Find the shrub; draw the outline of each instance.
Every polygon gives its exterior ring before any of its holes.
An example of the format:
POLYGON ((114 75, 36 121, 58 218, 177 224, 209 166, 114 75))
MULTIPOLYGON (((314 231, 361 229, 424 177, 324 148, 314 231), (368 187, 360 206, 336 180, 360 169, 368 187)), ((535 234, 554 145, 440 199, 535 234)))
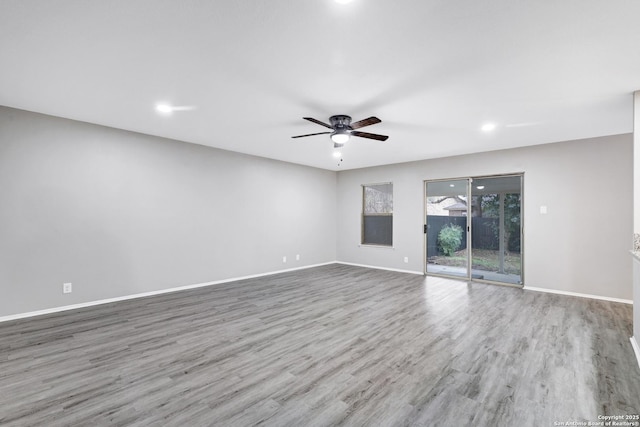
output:
POLYGON ((439 231, 437 242, 438 246, 442 253, 446 256, 450 256, 454 254, 460 247, 462 242, 463 231, 461 227, 457 225, 452 224, 448 224, 439 231))

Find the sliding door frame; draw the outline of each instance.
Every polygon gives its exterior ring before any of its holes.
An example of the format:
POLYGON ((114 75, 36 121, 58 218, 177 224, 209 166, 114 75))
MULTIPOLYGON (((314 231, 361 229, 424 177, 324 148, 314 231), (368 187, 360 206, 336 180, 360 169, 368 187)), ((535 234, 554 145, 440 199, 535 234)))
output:
MULTIPOLYGON (((428 196, 427 189, 428 183, 455 181, 467 181, 466 186, 466 196, 469 201, 472 182, 472 178, 467 177, 436 179, 424 180, 423 185, 423 234, 423 274, 432 276, 458 279, 462 276, 454 276, 427 272, 428 266, 427 256, 428 249, 427 234, 427 200, 428 196)), ((471 221, 467 220, 466 240, 467 254, 467 276, 464 280, 470 280, 471 272, 470 266, 471 256, 470 246, 471 244, 471 221)), ((468 204, 467 209, 467 218, 470 218, 470 208, 468 204)))
MULTIPOLYGON (((524 229, 525 225, 524 216, 524 172, 514 172, 502 174, 459 177, 436 179, 428 179, 423 181, 423 274, 430 276, 441 277, 460 280, 461 276, 453 276, 442 274, 428 272, 428 257, 427 252, 428 248, 427 219, 427 199, 429 196, 427 192, 427 184, 433 182, 458 181, 467 180, 467 243, 467 277, 463 280, 482 283, 486 283, 512 287, 523 288, 525 275, 524 262, 525 257, 524 244, 524 229), (520 255, 521 259, 520 270, 520 284, 515 284, 489 280, 485 279, 474 279, 472 276, 472 224, 471 205, 472 187, 474 179, 506 178, 507 177, 520 177, 520 255)), ((500 221, 504 221, 504 216, 500 221)))

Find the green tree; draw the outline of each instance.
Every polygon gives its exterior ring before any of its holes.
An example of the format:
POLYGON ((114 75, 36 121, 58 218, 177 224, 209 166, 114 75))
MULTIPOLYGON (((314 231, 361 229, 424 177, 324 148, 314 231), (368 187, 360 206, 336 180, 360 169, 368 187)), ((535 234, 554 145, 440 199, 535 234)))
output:
MULTIPOLYGON (((520 194, 504 194, 504 209, 505 237, 507 241, 507 250, 514 252, 520 252, 520 235, 521 213, 521 199, 520 194)), ((496 193, 479 196, 480 215, 484 217, 499 218, 500 202, 500 196, 496 193)), ((494 231, 497 239, 499 231, 495 226, 494 231)))

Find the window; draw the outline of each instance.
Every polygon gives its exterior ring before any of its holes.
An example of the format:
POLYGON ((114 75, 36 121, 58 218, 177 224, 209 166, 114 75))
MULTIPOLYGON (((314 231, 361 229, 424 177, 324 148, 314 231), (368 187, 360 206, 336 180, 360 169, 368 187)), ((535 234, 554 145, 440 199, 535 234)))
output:
POLYGON ((362 244, 371 245, 392 246, 393 212, 393 183, 384 183, 382 184, 363 185, 362 244))

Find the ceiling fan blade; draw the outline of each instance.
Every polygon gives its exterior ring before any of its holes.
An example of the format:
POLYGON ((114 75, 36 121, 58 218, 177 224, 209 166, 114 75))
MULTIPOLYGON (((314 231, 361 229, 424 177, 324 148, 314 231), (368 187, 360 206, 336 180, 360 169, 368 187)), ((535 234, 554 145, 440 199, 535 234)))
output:
POLYGON ((330 125, 313 118, 309 117, 303 117, 303 119, 307 120, 325 127, 332 129, 334 128, 330 125))
POLYGON ((330 134, 333 132, 322 132, 318 133, 306 134, 304 135, 292 136, 292 138, 298 138, 311 136, 325 134, 330 134))
POLYGON ((358 129, 367 126, 379 123, 382 121, 380 119, 374 116, 367 118, 354 123, 350 125, 352 129, 358 129))
POLYGON ((357 131, 353 131, 352 130, 351 135, 365 138, 377 140, 381 141, 385 141, 389 138, 388 136, 370 133, 357 131))

